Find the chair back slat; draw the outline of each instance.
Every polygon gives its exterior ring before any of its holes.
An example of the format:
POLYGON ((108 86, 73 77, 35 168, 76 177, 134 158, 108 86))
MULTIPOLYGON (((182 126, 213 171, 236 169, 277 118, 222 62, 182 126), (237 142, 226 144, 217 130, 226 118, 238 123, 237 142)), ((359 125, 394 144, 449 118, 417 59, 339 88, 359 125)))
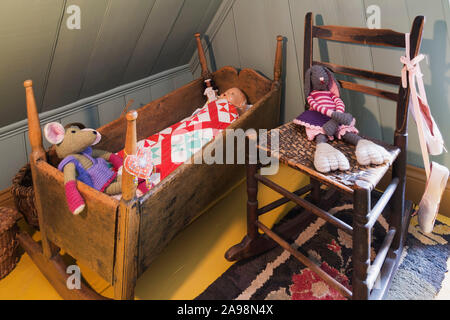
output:
MULTIPOLYGON (((319 26, 314 25, 312 12, 308 12, 305 17, 304 50, 303 71, 304 77, 307 70, 314 65, 323 65, 336 73, 348 76, 360 78, 398 86, 397 93, 360 84, 343 80, 339 81, 342 88, 368 94, 390 100, 397 101, 395 137, 400 137, 406 135, 407 130, 408 108, 410 91, 409 84, 407 88, 403 88, 401 84, 401 78, 398 76, 340 65, 329 62, 313 61, 313 39, 316 38, 353 44, 372 45, 400 48, 405 48, 406 44, 405 39, 405 34, 388 29, 372 29, 329 25, 319 26)), ((422 36, 423 27, 425 19, 423 16, 417 16, 414 20, 410 33, 410 58, 413 59, 419 52, 422 36)), ((395 142, 396 146, 401 144, 395 142)))
MULTIPOLYGON (((398 76, 340 65, 329 62, 313 61, 313 39, 316 38, 327 40, 366 45, 374 45, 399 48, 406 48, 405 35, 406 34, 388 29, 374 29, 336 26, 329 25, 323 26, 315 26, 313 23, 313 17, 312 12, 308 12, 305 17, 305 32, 303 60, 303 78, 304 80, 306 71, 314 65, 321 65, 326 67, 338 74, 370 80, 397 86, 397 93, 367 86, 357 83, 341 80, 339 82, 342 88, 359 92, 390 100, 397 101, 396 128, 396 135, 406 135, 408 118, 408 108, 410 88, 403 88, 401 84, 401 78, 398 76)), ((410 33, 410 58, 413 59, 419 52, 425 16, 417 16, 414 20, 410 33)))
POLYGON ((359 84, 357 83, 340 80, 338 80, 342 88, 368 94, 397 102, 398 100, 398 94, 393 92, 391 92, 384 90, 359 84))
POLYGON ((343 42, 368 45, 374 45, 405 48, 405 37, 404 33, 400 33, 389 29, 374 29, 351 27, 349 27, 328 25, 326 26, 313 26, 312 31, 313 37, 329 40, 343 42))
POLYGON ((384 83, 395 85, 401 85, 401 77, 382 73, 349 67, 325 62, 317 61, 313 61, 312 64, 315 65, 321 65, 329 69, 335 73, 356 77, 368 80, 371 80, 384 83))

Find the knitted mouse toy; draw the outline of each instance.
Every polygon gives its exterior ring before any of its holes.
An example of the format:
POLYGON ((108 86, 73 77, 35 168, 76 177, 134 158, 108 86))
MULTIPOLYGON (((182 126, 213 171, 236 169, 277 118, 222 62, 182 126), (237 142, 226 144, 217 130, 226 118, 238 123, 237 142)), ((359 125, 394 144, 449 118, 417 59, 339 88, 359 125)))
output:
POLYGON ((306 71, 304 90, 310 108, 295 119, 294 123, 305 127, 308 140, 316 140, 316 150, 314 156, 314 166, 319 172, 326 173, 335 170, 348 170, 350 166, 347 158, 338 150, 326 142, 335 138, 342 139, 347 142, 356 145, 355 153, 358 163, 362 165, 377 164, 381 164, 391 160, 390 154, 382 147, 368 140, 362 138, 358 135, 358 131, 355 127, 355 120, 351 114, 345 112, 345 106, 343 102, 340 98, 339 86, 332 72, 327 68, 319 65, 315 65, 306 71))
POLYGON ((66 197, 69 210, 76 216, 83 211, 85 207, 85 203, 77 188, 76 180, 79 180, 99 191, 109 194, 117 194, 121 193, 121 176, 117 176, 117 170, 122 164, 122 158, 112 153, 105 151, 93 149, 92 146, 96 144, 101 140, 101 134, 93 129, 85 129, 75 125, 69 125, 66 130, 59 122, 53 122, 47 124, 44 128, 44 134, 47 140, 54 145, 55 150, 59 158, 63 159, 57 168, 64 172, 65 190, 66 197), (113 166, 114 170, 110 167, 107 161, 113 166))

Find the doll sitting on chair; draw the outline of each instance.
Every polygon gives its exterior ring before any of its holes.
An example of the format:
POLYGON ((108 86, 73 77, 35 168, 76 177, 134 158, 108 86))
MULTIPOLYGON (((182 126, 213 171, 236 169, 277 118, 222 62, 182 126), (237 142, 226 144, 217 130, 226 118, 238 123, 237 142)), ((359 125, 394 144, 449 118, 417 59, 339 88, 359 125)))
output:
POLYGON ((316 141, 316 150, 314 156, 314 167, 320 172, 325 173, 336 170, 348 170, 350 167, 349 162, 342 152, 328 144, 328 140, 341 139, 356 146, 355 152, 358 163, 362 165, 379 164, 390 161, 390 154, 382 147, 368 140, 362 138, 358 135, 358 131, 355 126, 355 120, 351 114, 345 112, 345 105, 341 99, 338 84, 330 70, 322 66, 316 65, 307 70, 305 77, 305 84, 304 88, 308 103, 310 108, 295 119, 294 123, 305 127, 306 132, 308 139, 316 141))

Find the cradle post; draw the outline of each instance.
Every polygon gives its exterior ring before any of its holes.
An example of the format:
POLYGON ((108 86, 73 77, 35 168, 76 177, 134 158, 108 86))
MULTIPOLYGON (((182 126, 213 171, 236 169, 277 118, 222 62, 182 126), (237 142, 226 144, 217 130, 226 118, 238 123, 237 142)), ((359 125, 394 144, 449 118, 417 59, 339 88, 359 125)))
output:
POLYGON ((42 238, 42 247, 43 253, 46 258, 51 258, 58 253, 58 248, 49 241, 46 235, 46 225, 43 217, 40 193, 38 189, 38 184, 36 180, 36 165, 38 161, 46 161, 46 154, 43 147, 42 136, 38 112, 37 111, 36 103, 31 80, 26 80, 24 83, 26 94, 27 114, 28 122, 28 135, 32 151, 30 157, 30 165, 32 173, 33 184, 35 189, 34 191, 35 195, 35 203, 38 216, 39 225, 42 238))
MULTIPOLYGON (((134 299, 134 290, 137 278, 138 256, 138 244, 140 217, 137 206, 136 191, 136 186, 133 180, 133 176, 123 169, 122 178, 122 198, 120 202, 118 210, 116 244, 116 257, 114 271, 114 294, 116 299, 134 299)), ((136 124, 136 120, 138 115, 136 111, 131 111, 126 114, 127 126, 125 148, 126 155, 136 154, 137 143, 136 124)))
POLYGON ((197 44, 198 54, 199 60, 201 67, 202 71, 201 75, 204 80, 209 79, 211 79, 212 76, 208 68, 205 54, 201 40, 200 35, 201 37, 200 33, 196 33, 195 36, 197 44))
POLYGON ((281 80, 282 68, 282 56, 283 52, 282 51, 283 42, 283 38, 280 34, 278 37, 277 35, 277 43, 275 59, 274 68, 274 82, 278 82, 278 84, 281 80))
POLYGON ((24 84, 26 95, 27 112, 29 132, 28 133, 30 144, 32 151, 31 157, 36 161, 41 160, 46 160, 46 156, 43 146, 42 135, 39 118, 38 114, 31 80, 25 80, 24 84))

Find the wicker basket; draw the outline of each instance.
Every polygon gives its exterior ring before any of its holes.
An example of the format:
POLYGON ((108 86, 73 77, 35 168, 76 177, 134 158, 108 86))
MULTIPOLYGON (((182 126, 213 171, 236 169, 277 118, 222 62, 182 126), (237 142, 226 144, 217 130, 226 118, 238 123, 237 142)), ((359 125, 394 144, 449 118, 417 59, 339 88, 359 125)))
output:
POLYGON ((19 229, 16 223, 20 216, 16 210, 10 208, 0 207, 0 279, 4 278, 7 275, 14 269, 19 259, 18 248, 19 245, 16 236, 19 229))
POLYGON ((19 172, 13 177, 11 192, 14 198, 15 204, 17 209, 25 218, 28 224, 37 229, 39 229, 39 225, 37 213, 35 205, 33 185, 31 173, 31 169, 29 163, 19 170, 19 172))

